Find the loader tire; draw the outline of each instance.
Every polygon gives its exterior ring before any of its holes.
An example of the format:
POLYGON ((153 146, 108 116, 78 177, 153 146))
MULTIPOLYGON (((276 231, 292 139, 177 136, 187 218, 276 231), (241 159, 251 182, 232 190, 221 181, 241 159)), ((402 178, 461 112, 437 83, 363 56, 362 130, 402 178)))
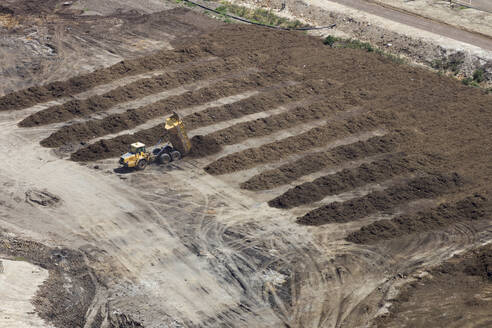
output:
POLYGON ((170 154, 173 161, 176 161, 181 159, 181 153, 178 151, 172 151, 170 154))
POLYGON ((141 159, 137 164, 137 169, 140 170, 144 170, 146 168, 147 164, 147 160, 143 159, 141 159))
POLYGON ((165 153, 164 153, 159 156, 159 162, 162 164, 166 164, 170 162, 171 162, 171 156, 169 154, 165 153))

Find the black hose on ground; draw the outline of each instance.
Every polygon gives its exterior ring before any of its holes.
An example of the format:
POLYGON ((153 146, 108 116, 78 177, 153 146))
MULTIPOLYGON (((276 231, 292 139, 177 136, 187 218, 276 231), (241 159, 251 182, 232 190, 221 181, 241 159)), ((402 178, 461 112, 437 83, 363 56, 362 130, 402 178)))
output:
POLYGON ((292 28, 287 28, 276 26, 268 25, 251 21, 250 21, 246 19, 225 13, 220 12, 214 9, 207 7, 195 2, 188 0, 182 0, 184 1, 199 7, 205 10, 213 12, 217 14, 225 16, 242 22, 247 23, 254 25, 261 26, 269 28, 284 30, 293 30, 306 31, 311 30, 330 29, 334 28, 337 24, 328 25, 330 26, 314 27, 292 28))

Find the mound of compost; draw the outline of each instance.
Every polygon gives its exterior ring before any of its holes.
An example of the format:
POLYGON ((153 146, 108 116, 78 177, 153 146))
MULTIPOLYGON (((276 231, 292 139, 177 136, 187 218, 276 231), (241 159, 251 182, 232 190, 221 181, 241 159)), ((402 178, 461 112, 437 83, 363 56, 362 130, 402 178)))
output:
POLYGON ((257 165, 272 162, 281 159, 290 155, 300 153, 313 148, 324 146, 329 142, 346 136, 357 131, 367 131, 375 128, 375 117, 378 113, 371 113, 371 114, 354 118, 339 122, 330 122, 320 127, 316 127, 304 133, 260 146, 256 148, 251 148, 225 156, 208 165, 205 169, 208 173, 215 175, 226 174, 251 168, 257 165))
POLYGON ((340 164, 345 161, 356 160, 369 156, 395 151, 406 133, 402 131, 396 131, 381 137, 372 137, 368 140, 355 142, 351 144, 339 146, 327 151, 307 154, 299 160, 282 165, 275 169, 264 171, 241 184, 241 189, 254 190, 264 190, 269 189, 292 182, 301 177, 318 171, 324 168, 340 164))
POLYGON ((188 156, 192 158, 196 158, 203 157, 210 155, 215 154, 221 151, 222 147, 214 138, 208 136, 196 135, 191 140, 192 147, 190 152, 188 156))
POLYGON ((296 219, 299 224, 310 225, 321 225, 335 222, 342 223, 362 218, 379 211, 387 211, 392 209, 399 205, 413 200, 425 198, 432 198, 442 194, 454 191, 463 184, 462 179, 458 174, 454 173, 449 175, 433 175, 416 178, 410 181, 405 185, 398 185, 390 187, 382 191, 374 191, 365 196, 354 199, 344 202, 334 202, 325 206, 320 207, 309 212, 303 216, 296 219))
POLYGON ((477 220, 492 217, 492 201, 479 194, 476 194, 455 203, 445 203, 440 205, 436 208, 425 211, 421 211, 414 215, 407 214, 396 217, 390 220, 379 220, 368 225, 362 227, 357 231, 350 233, 346 238, 348 241, 360 244, 372 244, 382 240, 394 239, 405 235, 441 229, 447 226, 460 222, 477 220))
POLYGON ((280 208, 290 208, 318 201, 327 196, 347 191, 364 185, 370 183, 380 182, 399 175, 416 172, 422 165, 426 161, 423 156, 416 158, 407 157, 401 154, 395 154, 386 158, 362 165, 353 169, 345 169, 339 172, 316 179, 311 182, 307 182, 290 189, 283 194, 268 202, 270 206, 280 208))

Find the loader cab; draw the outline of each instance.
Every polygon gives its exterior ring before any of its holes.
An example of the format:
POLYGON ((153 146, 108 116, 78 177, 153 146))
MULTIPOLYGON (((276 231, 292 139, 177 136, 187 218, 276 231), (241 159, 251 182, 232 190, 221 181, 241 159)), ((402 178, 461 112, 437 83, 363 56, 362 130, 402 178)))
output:
POLYGON ((138 142, 131 144, 130 148, 130 152, 134 154, 145 153, 145 144, 138 142))

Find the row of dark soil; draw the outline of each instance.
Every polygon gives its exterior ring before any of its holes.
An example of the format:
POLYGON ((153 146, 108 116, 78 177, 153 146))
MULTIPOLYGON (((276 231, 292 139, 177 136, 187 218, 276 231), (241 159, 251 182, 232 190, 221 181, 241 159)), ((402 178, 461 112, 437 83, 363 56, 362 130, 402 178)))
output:
POLYGON ((381 125, 380 112, 374 112, 369 114, 341 121, 337 121, 329 122, 323 126, 314 128, 304 133, 260 146, 261 147, 247 149, 236 153, 225 156, 208 165, 205 169, 210 174, 217 175, 230 173, 251 168, 257 165, 276 161, 290 155, 300 153, 310 149, 323 146, 330 142, 357 132, 364 131, 368 131, 381 125))
POLYGON ((320 207, 309 212, 304 216, 297 218, 297 223, 308 225, 321 225, 329 223, 340 223, 347 222, 362 218, 374 213, 381 211, 387 211, 407 202, 419 199, 428 198, 432 198, 448 192, 456 191, 462 184, 462 178, 456 174, 448 175, 431 175, 410 180, 407 184, 393 186, 381 191, 374 191, 365 196, 344 202, 334 202, 325 206, 320 207))
POLYGON ((344 70, 342 65, 332 65, 330 62, 337 54, 319 57, 321 48, 319 40, 297 33, 287 33, 280 31, 268 31, 266 35, 262 30, 251 32, 265 37, 255 38, 255 42, 243 42, 246 37, 244 28, 240 26, 227 26, 227 27, 192 40, 185 38, 177 42, 176 49, 171 51, 162 51, 144 57, 122 61, 109 67, 98 69, 90 73, 74 77, 64 81, 56 81, 43 86, 37 86, 11 93, 0 98, 0 111, 16 110, 32 106, 36 104, 49 101, 83 92, 95 87, 124 77, 167 68, 171 65, 187 63, 209 56, 214 56, 222 58, 244 54, 251 63, 258 63, 263 69, 270 69, 276 67, 285 67, 295 74, 299 73, 295 66, 303 68, 303 74, 313 79, 319 77, 325 78, 324 71, 337 72, 345 71, 347 77, 356 78, 358 74, 357 70, 344 70), (309 56, 293 57, 292 54, 301 51, 305 52, 309 47, 310 51, 309 56), (324 63, 320 63, 319 58, 323 58, 324 63), (219 42, 226 39, 228 42, 219 42), (318 58, 315 62, 314 58, 318 58))
POLYGON ((441 229, 445 227, 459 222, 470 221, 492 217, 492 201, 479 194, 477 194, 454 203, 444 203, 435 208, 419 212, 413 215, 409 214, 398 216, 390 220, 379 220, 363 227, 359 230, 349 234, 346 239, 349 241, 360 244, 371 244, 379 241, 397 238, 405 235, 441 229))
POLYGON ((342 145, 326 151, 311 153, 296 161, 287 163, 275 169, 265 171, 259 174, 254 176, 241 184, 241 189, 254 190, 265 190, 269 189, 293 182, 301 177, 318 171, 328 167, 332 167, 344 162, 352 160, 358 160, 369 156, 391 152, 397 150, 398 145, 405 137, 408 133, 400 131, 396 131, 387 135, 383 136, 372 137, 365 141, 360 141, 346 145, 342 145))
MULTIPOLYGON (((213 107, 188 115, 183 118, 186 127, 188 131, 201 127, 259 112, 262 112, 280 104, 285 104, 292 101, 297 101, 307 97, 316 96, 325 91, 331 85, 326 81, 307 81, 307 82, 285 87, 276 87, 264 93, 257 94, 237 102, 217 107, 213 107)), ((161 137, 166 138, 164 123, 158 125, 148 129, 141 130, 133 134, 122 135, 111 139, 101 140, 78 150, 72 154, 71 158, 76 161, 91 161, 119 156, 122 152, 127 151, 129 144, 137 140, 150 145, 156 143, 161 137)), ((220 150, 220 146, 217 146, 217 142, 211 138, 199 137, 193 139, 192 155, 199 157, 209 155, 220 150)))
POLYGON ((157 53, 151 56, 129 60, 122 61, 116 64, 106 68, 102 68, 90 73, 74 77, 66 81, 58 81, 42 86, 31 87, 27 89, 11 93, 0 98, 0 111, 16 110, 32 106, 38 103, 45 102, 83 92, 88 90, 98 85, 102 85, 123 77, 140 74, 145 72, 167 68, 170 65, 190 62, 204 56, 210 55, 207 51, 198 47, 184 47, 173 51, 166 51, 157 53))
POLYGON ((118 88, 112 90, 104 94, 95 96, 82 100, 75 99, 67 102, 61 105, 53 106, 41 111, 35 113, 27 117, 18 124, 22 127, 29 127, 67 121, 79 117, 86 117, 94 113, 105 111, 118 104, 137 99, 175 87, 185 84, 194 82, 214 76, 219 76, 244 67, 244 64, 237 58, 215 60, 197 66, 190 67, 174 72, 167 72, 156 77, 142 79, 118 88))
POLYGON ((102 119, 92 120, 63 127, 42 141, 41 144, 46 147, 57 147, 75 142, 86 141, 109 134, 119 132, 136 127, 151 119, 167 115, 182 108, 202 104, 228 96, 255 89, 264 87, 278 80, 279 76, 276 74, 251 74, 246 76, 228 79, 218 82, 207 87, 196 90, 190 91, 180 95, 170 97, 143 107, 135 109, 131 109, 123 113, 112 114, 102 119))
POLYGON ((209 135, 222 145, 229 145, 239 143, 249 138, 265 136, 281 130, 290 128, 303 123, 311 121, 325 119, 330 115, 342 110, 347 109, 347 103, 334 101, 328 102, 317 102, 312 104, 299 106, 282 113, 270 116, 236 124, 227 128, 215 132, 209 135))
POLYGON ((278 208, 290 208, 322 200, 325 196, 341 193, 371 183, 380 182, 399 175, 418 172, 428 161, 422 156, 418 158, 414 156, 410 157, 402 154, 393 154, 391 156, 368 163, 352 169, 345 169, 334 174, 327 175, 314 180, 311 182, 307 182, 290 189, 283 194, 269 201, 270 206, 278 208))

